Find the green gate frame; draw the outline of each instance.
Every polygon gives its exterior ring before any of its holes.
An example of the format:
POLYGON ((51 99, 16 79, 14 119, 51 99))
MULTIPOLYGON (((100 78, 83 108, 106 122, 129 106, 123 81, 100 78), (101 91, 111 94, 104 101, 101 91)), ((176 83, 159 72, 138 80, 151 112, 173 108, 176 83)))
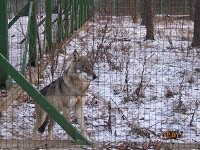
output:
MULTIPOLYGON (((0 52, 6 59, 10 58, 7 56, 9 55, 8 52, 8 25, 7 8, 7 0, 0 0, 0 40, 1 38, 0 43, 0 52)), ((6 72, 1 70, 0 77, 0 87, 7 87, 6 84, 6 82, 8 78, 8 76, 6 72)))

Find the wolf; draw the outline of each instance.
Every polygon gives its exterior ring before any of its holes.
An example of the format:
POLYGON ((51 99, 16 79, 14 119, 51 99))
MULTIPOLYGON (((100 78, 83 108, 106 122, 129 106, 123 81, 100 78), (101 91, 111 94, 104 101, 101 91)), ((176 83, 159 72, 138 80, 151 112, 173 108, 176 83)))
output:
MULTIPOLYGON (((80 126, 82 135, 89 141, 91 141, 87 133, 84 120, 84 112, 83 108, 85 104, 85 96, 89 86, 92 80, 96 79, 97 77, 93 70, 93 64, 88 58, 80 56, 76 50, 72 54, 72 62, 67 70, 64 71, 63 76, 62 76, 41 90, 40 91, 43 96, 59 111, 62 111, 65 118, 69 121, 70 121, 70 109, 71 107, 75 107, 75 113, 79 126, 80 126)), ((37 132, 38 130, 41 134, 45 131, 45 127, 46 127, 48 123, 48 136, 49 140, 53 140, 53 134, 52 130, 55 124, 55 122, 38 104, 35 105, 36 119, 33 130, 32 140, 36 140, 37 138, 37 132)), ((71 141, 71 137, 68 136, 71 141)))

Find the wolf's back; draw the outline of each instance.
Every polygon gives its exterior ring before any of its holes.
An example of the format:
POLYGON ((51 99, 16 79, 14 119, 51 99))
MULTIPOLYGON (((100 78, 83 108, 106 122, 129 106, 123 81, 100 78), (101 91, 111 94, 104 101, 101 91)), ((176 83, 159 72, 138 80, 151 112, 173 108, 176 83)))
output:
POLYGON ((63 81, 63 77, 61 77, 59 78, 51 83, 52 84, 47 85, 47 86, 40 90, 40 93, 44 96, 45 96, 50 93, 53 94, 56 92, 57 88, 57 87, 61 86, 61 84, 63 81))

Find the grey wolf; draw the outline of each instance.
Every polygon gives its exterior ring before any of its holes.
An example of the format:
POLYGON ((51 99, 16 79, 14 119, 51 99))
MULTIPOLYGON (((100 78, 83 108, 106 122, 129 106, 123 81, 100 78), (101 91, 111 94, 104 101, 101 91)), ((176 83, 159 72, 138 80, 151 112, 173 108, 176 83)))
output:
MULTIPOLYGON (((62 76, 41 90, 40 91, 42 95, 46 97, 46 98, 58 111, 62 111, 65 118, 69 121, 70 121, 70 109, 71 107, 75 107, 75 113, 78 123, 80 126, 82 135, 88 140, 91 141, 87 133, 84 120, 84 112, 83 108, 85 103, 85 96, 91 81, 97 78, 97 77, 93 70, 93 64, 85 57, 80 56, 77 52, 78 51, 74 51, 71 57, 72 57, 72 62, 69 67, 65 72, 64 70, 63 76, 62 76)), ((48 123, 48 134, 49 140, 53 140, 53 135, 52 130, 55 124, 55 122, 40 106, 36 104, 35 107, 36 116, 36 120, 34 125, 32 139, 35 140, 37 139, 37 130, 42 133, 45 131, 45 127, 46 127, 48 123)), ((69 136, 70 140, 72 139, 69 136)))

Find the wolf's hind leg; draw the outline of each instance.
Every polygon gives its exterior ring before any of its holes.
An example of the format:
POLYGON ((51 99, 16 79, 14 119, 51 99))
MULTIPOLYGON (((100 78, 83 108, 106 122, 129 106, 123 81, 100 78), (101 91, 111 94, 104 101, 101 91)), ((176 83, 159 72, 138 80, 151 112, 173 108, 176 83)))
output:
POLYGON ((48 134, 49 140, 53 140, 53 128, 55 124, 55 121, 51 118, 50 117, 50 122, 48 126, 48 134))
POLYGON ((36 119, 33 130, 32 139, 32 140, 36 140, 37 138, 37 131, 43 123, 45 120, 47 116, 47 113, 43 110, 40 109, 40 112, 37 112, 36 110, 36 119))

